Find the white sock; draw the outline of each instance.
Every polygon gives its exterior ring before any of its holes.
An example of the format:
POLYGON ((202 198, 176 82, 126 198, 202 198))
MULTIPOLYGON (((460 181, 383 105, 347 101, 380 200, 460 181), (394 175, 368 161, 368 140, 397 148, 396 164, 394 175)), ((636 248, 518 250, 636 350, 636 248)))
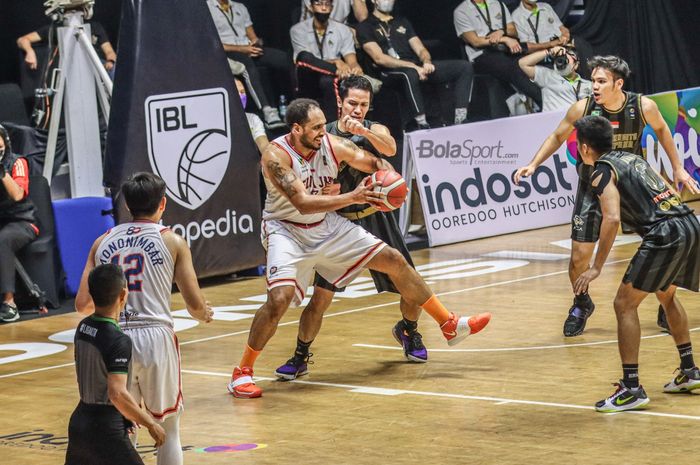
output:
POLYGON ((455 111, 455 124, 461 124, 466 120, 467 116, 467 108, 456 108, 455 111))
POLYGON ((420 114, 415 117, 415 121, 420 124, 427 124, 426 114, 420 114))
POLYGON ((157 451, 157 465, 183 465, 183 457, 179 431, 179 424, 180 414, 178 413, 167 417, 161 424, 166 433, 166 438, 165 442, 157 451))

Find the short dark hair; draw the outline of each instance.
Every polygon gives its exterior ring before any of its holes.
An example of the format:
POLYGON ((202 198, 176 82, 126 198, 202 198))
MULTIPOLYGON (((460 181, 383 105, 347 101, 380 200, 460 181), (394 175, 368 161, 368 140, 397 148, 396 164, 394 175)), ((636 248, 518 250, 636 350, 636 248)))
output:
POLYGON ((619 79, 628 80, 630 73, 630 69, 626 61, 619 57, 612 55, 606 56, 595 56, 589 59, 587 63, 589 69, 592 71, 597 68, 601 68, 607 70, 612 73, 615 78, 619 79))
POLYGON ((121 291, 128 285, 123 271, 118 265, 107 263, 96 267, 89 273, 88 282, 89 292, 96 307, 108 307, 114 304, 117 300, 121 291))
POLYGON ((369 92, 370 96, 370 103, 373 98, 373 91, 372 86, 369 80, 363 76, 353 75, 347 78, 343 79, 340 83, 338 89, 339 96, 342 102, 347 96, 350 90, 353 89, 357 89, 369 92))
POLYGON ((577 139, 580 143, 584 143, 600 154, 606 153, 612 150, 613 136, 613 130, 609 121, 605 118, 601 116, 591 116, 580 117, 574 124, 577 134, 577 139))
POLYGON ((137 172, 132 175, 121 185, 121 191, 124 196, 127 206, 133 217, 141 217, 153 215, 157 210, 160 203, 165 193, 166 186, 163 180, 158 176, 152 173, 146 172, 137 172))
POLYGON ((304 125, 309 119, 308 114, 312 108, 321 108, 318 102, 312 99, 304 98, 300 98, 292 101, 287 108, 285 119, 286 124, 290 127, 294 124, 304 125))

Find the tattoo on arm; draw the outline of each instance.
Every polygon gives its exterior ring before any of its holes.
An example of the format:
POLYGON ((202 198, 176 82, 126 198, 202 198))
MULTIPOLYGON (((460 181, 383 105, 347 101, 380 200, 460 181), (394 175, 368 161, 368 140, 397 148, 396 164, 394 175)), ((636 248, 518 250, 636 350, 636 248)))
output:
POLYGON ((355 144, 355 143, 348 139, 344 138, 339 138, 340 143, 347 149, 355 153, 361 149, 355 144))
POLYGON ((293 185, 297 178, 294 172, 290 170, 286 170, 276 161, 269 161, 267 164, 268 171, 278 183, 283 192, 290 198, 297 194, 297 190, 293 185))

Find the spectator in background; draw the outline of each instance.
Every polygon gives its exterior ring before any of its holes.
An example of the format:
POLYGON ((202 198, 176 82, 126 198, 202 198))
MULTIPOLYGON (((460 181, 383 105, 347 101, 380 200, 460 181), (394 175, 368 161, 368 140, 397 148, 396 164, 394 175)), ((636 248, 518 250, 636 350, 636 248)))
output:
MULTIPOLYGON (((51 33, 56 34, 56 26, 52 24, 42 27, 18 38, 16 42, 18 47, 25 53, 25 63, 29 69, 36 70, 38 66, 38 60, 33 45, 38 43, 45 44, 51 42, 51 33)), ((117 56, 102 25, 96 21, 88 21, 91 32, 91 41, 94 48, 101 60, 106 70, 113 76, 111 72, 115 65, 117 56)), ((58 44, 54 37, 54 43, 57 47, 58 44)))
POLYGON ((294 61, 297 67, 298 82, 300 94, 306 96, 314 96, 314 90, 319 90, 322 109, 328 120, 337 120, 337 109, 336 96, 338 79, 342 79, 351 75, 362 75, 363 71, 357 61, 352 31, 348 26, 330 19, 330 15, 333 5, 333 0, 311 0, 313 17, 293 26, 290 31, 293 48, 294 61))
POLYGON ((579 60, 576 52, 572 49, 568 50, 560 46, 547 50, 541 50, 523 57, 519 61, 519 66, 531 80, 542 89, 543 111, 548 111, 568 109, 575 102, 591 95, 592 89, 591 81, 584 79, 578 74, 579 60), (554 69, 536 65, 548 57, 554 57, 554 69), (556 60, 559 56, 562 60, 556 60))
POLYGON ((464 0, 454 11, 454 24, 457 35, 464 41, 467 55, 474 67, 475 73, 491 75, 504 83, 512 85, 517 91, 532 99, 541 107, 542 103, 541 91, 524 73, 519 67, 517 61, 522 52, 516 29, 509 12, 503 3, 497 0, 464 0))
MULTIPOLYGON (((265 149, 269 142, 263 123, 257 115, 253 113, 245 112, 247 120, 251 133, 260 153, 265 149)), ((235 81, 236 85, 243 109, 245 110, 247 102, 247 96, 244 85, 241 80, 236 78, 235 81)))
POLYGON ((284 126, 277 110, 269 103, 275 100, 275 96, 266 94, 257 66, 265 66, 275 71, 284 78, 276 81, 285 85, 291 77, 291 66, 288 55, 283 51, 263 46, 263 41, 255 32, 251 18, 247 9, 242 3, 228 0, 206 0, 224 49, 228 57, 243 64, 246 68, 243 76, 246 81, 251 97, 258 109, 262 111, 263 117, 268 127, 273 128, 284 126))
MULTIPOLYGON (((357 22, 363 22, 368 16, 368 12, 365 0, 335 0, 330 16, 330 19, 343 23, 347 23, 347 21, 351 11, 352 11, 357 22)), ((302 0, 300 21, 304 21, 313 17, 313 10, 311 4, 311 0, 302 0)))
POLYGON ((473 72, 470 63, 464 60, 442 60, 433 62, 430 54, 408 20, 402 17, 392 17, 395 0, 373 0, 375 7, 372 16, 358 26, 358 38, 364 50, 376 64, 383 82, 398 82, 404 85, 406 97, 412 108, 418 129, 430 128, 426 119, 424 102, 420 82, 439 83, 452 82, 455 94, 455 114, 454 123, 459 124, 466 121, 468 105, 471 91, 473 72))
POLYGON ((15 288, 15 261, 16 253, 28 244, 36 239, 38 232, 36 225, 35 208, 28 196, 29 192, 29 172, 27 160, 12 153, 9 136, 5 128, 0 125, 0 299, 0 321, 5 322, 17 321, 20 317, 14 300, 15 288))
POLYGON ((528 54, 543 50, 549 49, 555 46, 566 45, 570 42, 570 32, 563 24, 551 5, 533 0, 522 0, 520 5, 513 11, 512 16, 520 41, 527 45, 525 52, 528 54))

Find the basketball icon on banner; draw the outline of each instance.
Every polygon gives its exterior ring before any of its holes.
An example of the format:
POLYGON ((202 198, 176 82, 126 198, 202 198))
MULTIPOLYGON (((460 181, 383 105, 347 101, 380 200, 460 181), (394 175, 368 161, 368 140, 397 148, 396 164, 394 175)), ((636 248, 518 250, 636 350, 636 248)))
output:
POLYGON ((153 171, 165 180, 168 196, 181 205, 191 210, 197 209, 212 196, 220 184, 226 172, 230 158, 231 144, 228 101, 228 95, 224 88, 217 88, 188 92, 151 96, 145 100, 145 106, 149 158, 153 171))

